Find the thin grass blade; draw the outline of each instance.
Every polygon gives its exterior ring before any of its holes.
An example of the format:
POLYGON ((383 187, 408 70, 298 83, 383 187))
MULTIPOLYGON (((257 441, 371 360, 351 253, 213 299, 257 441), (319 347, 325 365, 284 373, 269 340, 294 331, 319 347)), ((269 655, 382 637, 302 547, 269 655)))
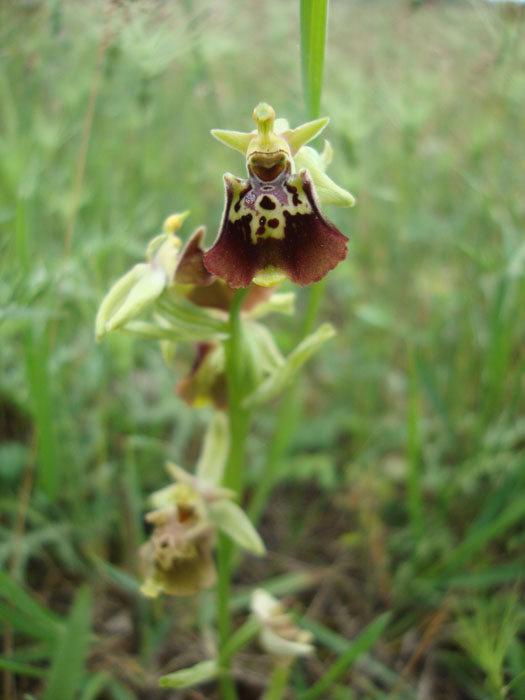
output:
POLYGON ((317 683, 316 683, 308 690, 300 695, 298 700, 315 700, 316 698, 323 697, 326 690, 363 654, 368 651, 371 647, 382 634, 386 627, 391 617, 391 613, 384 613, 366 627, 360 635, 349 644, 345 652, 341 654, 337 660, 330 667, 317 683))
POLYGON ((78 593, 56 649, 51 667, 48 684, 41 700, 73 700, 80 685, 83 675, 85 662, 89 648, 90 638, 91 604, 91 593, 87 588, 83 588, 78 593))
POLYGON ((301 0, 300 9, 301 35, 301 51, 303 90, 309 118, 313 119, 319 116, 323 75, 328 5, 328 0, 301 0))

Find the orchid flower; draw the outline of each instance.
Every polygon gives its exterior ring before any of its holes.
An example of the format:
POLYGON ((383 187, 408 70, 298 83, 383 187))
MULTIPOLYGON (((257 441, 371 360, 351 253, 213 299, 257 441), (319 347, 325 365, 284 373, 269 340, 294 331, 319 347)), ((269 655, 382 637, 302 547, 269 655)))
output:
POLYGON ((336 185, 323 171, 331 159, 330 146, 320 155, 310 148, 305 151, 305 145, 322 131, 328 122, 327 118, 312 121, 290 130, 285 120, 276 120, 272 106, 262 103, 255 108, 253 116, 258 129, 248 133, 218 130, 211 131, 217 139, 245 155, 249 179, 238 178, 229 173, 224 174, 226 201, 218 238, 204 257, 204 264, 209 272, 224 280, 233 288, 248 287, 252 283, 263 286, 272 286, 287 278, 301 286, 317 282, 346 257, 347 238, 323 215, 316 185, 326 202, 350 207, 355 201, 352 195, 336 185), (302 166, 297 173, 296 165, 302 166))

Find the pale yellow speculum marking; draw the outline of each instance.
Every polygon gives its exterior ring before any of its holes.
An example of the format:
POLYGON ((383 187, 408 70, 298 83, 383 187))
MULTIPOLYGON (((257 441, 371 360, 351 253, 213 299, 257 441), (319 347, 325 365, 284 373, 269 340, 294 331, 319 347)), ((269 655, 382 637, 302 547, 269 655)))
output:
POLYGON ((253 190, 246 194, 237 212, 234 207, 239 201, 241 193, 246 186, 236 180, 230 180, 233 186, 233 194, 229 214, 230 221, 235 222, 247 215, 253 216, 249 224, 251 241, 255 246, 260 240, 271 238, 281 241, 285 235, 285 211, 291 215, 312 214, 312 208, 304 192, 301 178, 298 176, 287 183, 296 189, 300 204, 293 205, 294 194, 285 190, 287 201, 286 205, 281 205, 277 199, 268 192, 260 196, 260 200, 265 196, 275 204, 275 209, 264 209, 259 206, 252 208, 246 206, 246 202, 253 201, 253 190), (277 219, 279 224, 273 228, 267 223, 272 219, 277 219), (256 233, 264 225, 264 233, 256 233), (265 221, 262 225, 261 220, 264 216, 265 221))

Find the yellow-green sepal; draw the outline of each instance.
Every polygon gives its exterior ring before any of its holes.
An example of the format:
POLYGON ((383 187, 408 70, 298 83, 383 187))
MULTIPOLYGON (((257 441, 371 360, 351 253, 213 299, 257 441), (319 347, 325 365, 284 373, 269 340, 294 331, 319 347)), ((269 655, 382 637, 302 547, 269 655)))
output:
POLYGON ((324 117, 301 125, 293 130, 288 130, 281 133, 280 136, 288 142, 293 156, 302 147, 321 133, 329 122, 329 117, 324 117))
POLYGON ((245 155, 250 142, 254 137, 256 132, 243 132, 215 129, 211 130, 212 136, 227 146, 236 150, 245 155))
POLYGON ((331 161, 333 156, 333 151, 329 142, 325 141, 324 151, 321 154, 311 147, 304 146, 295 154, 294 161, 297 170, 304 169, 308 170, 312 178, 317 195, 322 205, 330 204, 335 206, 348 207, 354 206, 356 201, 352 194, 339 186, 324 172, 331 161))

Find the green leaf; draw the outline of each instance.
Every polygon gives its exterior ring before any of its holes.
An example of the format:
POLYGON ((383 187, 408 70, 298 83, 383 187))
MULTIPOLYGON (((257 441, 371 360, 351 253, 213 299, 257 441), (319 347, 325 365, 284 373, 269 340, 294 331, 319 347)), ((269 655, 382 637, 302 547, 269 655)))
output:
POLYGON ((300 9, 301 35, 301 51, 302 67, 303 89, 309 117, 314 118, 319 117, 325 48, 328 4, 328 0, 301 0, 300 9))
POLYGON ((19 585, 14 581, 4 572, 0 571, 0 595, 4 597, 13 606, 23 613, 29 618, 49 629, 54 636, 58 633, 61 621, 60 617, 39 603, 19 585))
POLYGON ((6 623, 12 626, 13 629, 30 637, 44 641, 53 644, 56 640, 58 631, 51 626, 44 624, 39 620, 33 619, 11 606, 0 601, 0 622, 6 623))
POLYGON ((0 657, 0 669, 2 669, 21 676, 44 676, 48 673, 46 669, 19 662, 6 658, 0 657))
POLYGON ((242 404, 244 408, 250 408, 259 405, 272 398, 285 388, 294 378, 304 364, 326 341, 335 335, 335 330, 331 324, 325 322, 315 332, 305 338, 290 354, 282 365, 276 369, 272 375, 265 380, 250 394, 246 397, 242 404))
POLYGON ((100 672, 90 675, 86 683, 79 700, 97 700, 101 695, 103 690, 108 684, 111 678, 109 671, 100 671, 100 672))
POLYGON ((140 597, 140 581, 125 571, 111 564, 95 554, 90 554, 90 560, 97 569, 98 574, 107 578, 111 583, 115 585, 120 589, 131 595, 135 595, 140 597))
POLYGON ((308 690, 300 695, 298 700, 314 700, 322 696, 325 692, 346 670, 350 666, 363 654, 368 651, 384 631, 391 617, 391 613, 385 613, 376 619, 361 632, 348 646, 348 647, 329 668, 317 683, 316 683, 308 690))
POLYGON ((85 662, 89 648, 91 609, 91 594, 87 588, 83 588, 78 593, 56 649, 50 671, 48 684, 41 700, 73 700, 78 689, 83 675, 85 662))
POLYGON ((195 685, 213 680, 218 674, 218 666, 216 660, 206 660, 186 669, 182 669, 173 673, 162 676, 159 680, 159 687, 186 688, 191 687, 195 685))
POLYGON ((61 479, 61 462, 59 444, 56 437, 55 417, 57 412, 53 402, 52 389, 52 379, 50 375, 49 334, 47 329, 40 333, 34 328, 27 329, 25 349, 26 353, 26 366, 27 382, 29 386, 38 435, 38 453, 39 459, 38 482, 50 500, 54 501, 58 493, 61 479))

